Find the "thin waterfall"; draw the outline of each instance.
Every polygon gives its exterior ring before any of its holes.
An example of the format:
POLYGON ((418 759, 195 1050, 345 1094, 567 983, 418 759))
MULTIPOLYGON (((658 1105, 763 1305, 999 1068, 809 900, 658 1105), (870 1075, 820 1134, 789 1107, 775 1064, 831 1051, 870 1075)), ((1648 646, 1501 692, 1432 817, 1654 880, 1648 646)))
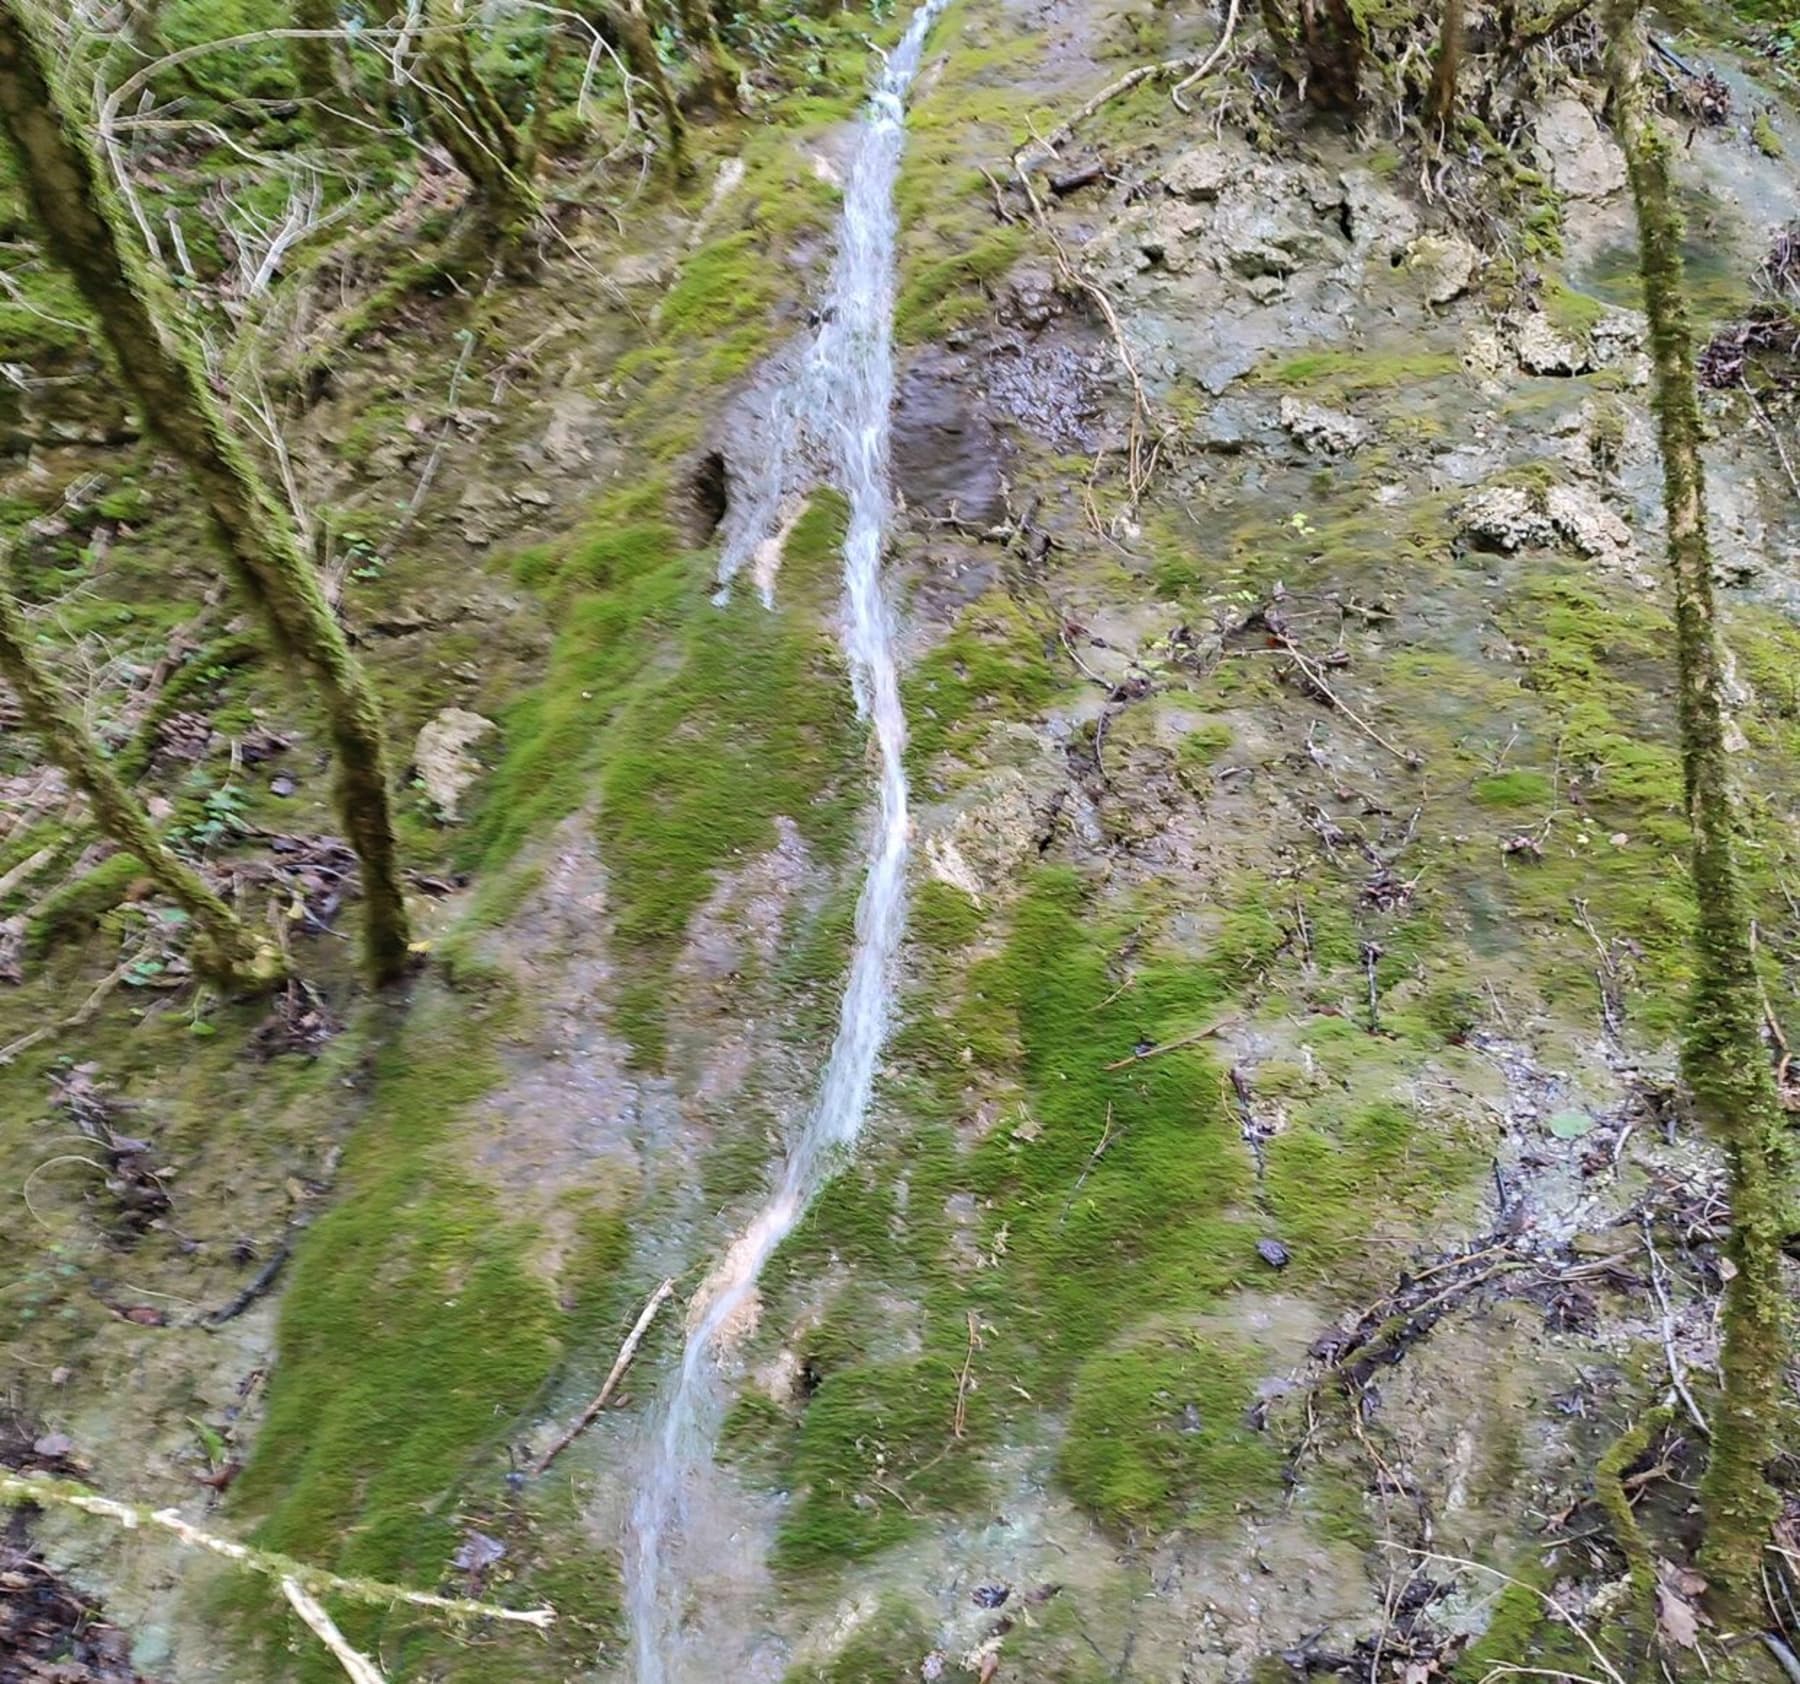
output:
POLYGON ((863 113, 845 194, 828 299, 811 349, 773 409, 769 457, 725 538, 720 588, 778 531, 796 454, 810 441, 827 454, 850 511, 844 550, 843 640, 858 710, 869 721, 878 754, 878 805, 837 1031, 815 1100, 792 1138, 776 1189, 692 1301, 681 1362, 657 1418, 633 1510, 626 1558, 628 1601, 638 1684, 661 1684, 681 1674, 679 1623, 687 1589, 680 1544, 689 1495, 710 1476, 720 1403, 716 1358, 719 1335, 749 1308, 763 1269, 863 1126, 887 1029, 894 967, 903 929, 909 819, 904 759, 906 728, 899 693, 893 621, 881 584, 880 565, 890 511, 888 481, 896 227, 893 193, 904 141, 904 98, 920 64, 925 33, 948 0, 925 0, 885 64, 863 113))

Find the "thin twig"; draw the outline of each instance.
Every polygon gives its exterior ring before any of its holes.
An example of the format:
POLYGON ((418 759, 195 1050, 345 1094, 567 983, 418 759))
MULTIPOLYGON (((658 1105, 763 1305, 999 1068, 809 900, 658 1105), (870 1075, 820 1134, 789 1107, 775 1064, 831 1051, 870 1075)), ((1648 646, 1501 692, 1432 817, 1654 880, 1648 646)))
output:
POLYGON ((320 1639, 355 1684, 387 1684, 384 1675, 370 1659, 352 1647, 325 1609, 292 1578, 284 1578, 279 1582, 283 1595, 303 1621, 320 1639))
POLYGON ((1410 769, 1417 770, 1424 764, 1419 756, 1398 746, 1365 721, 1336 694, 1325 680, 1323 669, 1309 659, 1284 632, 1274 630, 1273 635, 1284 650, 1294 659, 1308 679, 1325 699, 1365 735, 1399 759, 1410 769))
POLYGON ((1642 1223, 1642 1233, 1650 1264, 1650 1278, 1652 1289, 1662 1315, 1662 1340, 1673 1388, 1702 1436, 1711 1437, 1711 1427, 1690 1392, 1675 1348, 1673 1311, 1662 1282, 1663 1266, 1654 1243, 1650 1221, 1647 1214, 1642 1223))
POLYGON ((976 1313, 971 1309, 966 1312, 968 1342, 963 1365, 959 1377, 953 1419, 953 1435, 957 1440, 965 1437, 967 1396, 970 1387, 974 1354, 981 1344, 976 1313))
POLYGON ((1237 1023, 1242 1014, 1233 1013, 1197 1030, 1167 1042, 1138 1051, 1104 1066, 1103 1071, 1112 1072, 1208 1038, 1237 1023))
POLYGON ((133 962, 129 960, 116 968, 98 983, 79 1007, 66 1018, 31 1031, 0 1048, 0 1067, 8 1064, 33 1046, 50 1037, 84 1025, 95 1015, 101 1005, 123 978, 133 962))
POLYGON ((1787 452, 1780 435, 1740 369, 1739 380, 1742 388, 1750 402, 1758 420, 1769 434, 1788 482, 1796 497, 1800 499, 1800 479, 1787 452))
POLYGON ((562 1451, 593 1422, 607 1405, 618 1382, 632 1361, 638 1346, 663 1302, 673 1293, 674 1278, 665 1278, 647 1301, 621 1348, 599 1392, 573 1424, 539 1457, 533 1468, 534 1474, 541 1475, 562 1451))

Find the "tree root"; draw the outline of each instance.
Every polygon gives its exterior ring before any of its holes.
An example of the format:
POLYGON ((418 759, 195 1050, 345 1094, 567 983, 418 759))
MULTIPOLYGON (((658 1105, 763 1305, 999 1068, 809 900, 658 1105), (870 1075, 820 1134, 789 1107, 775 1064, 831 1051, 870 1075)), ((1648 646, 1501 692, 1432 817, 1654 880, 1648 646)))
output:
POLYGON ((1672 1409, 1662 1404, 1625 1429, 1601 1455, 1594 1469, 1594 1493, 1616 1542, 1626 1561, 1631 1598, 1621 1615, 1633 1672, 1647 1657, 1653 1636, 1656 1587, 1655 1562, 1632 1507, 1625 1481, 1626 1471, 1644 1455, 1655 1438, 1672 1421, 1672 1409))

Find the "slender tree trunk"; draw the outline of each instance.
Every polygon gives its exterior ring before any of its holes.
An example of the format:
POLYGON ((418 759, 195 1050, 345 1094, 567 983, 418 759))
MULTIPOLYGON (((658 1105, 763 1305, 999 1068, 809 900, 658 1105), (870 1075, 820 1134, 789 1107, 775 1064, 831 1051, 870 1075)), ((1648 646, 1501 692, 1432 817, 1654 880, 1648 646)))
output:
POLYGON ((1463 47, 1464 23, 1464 0, 1443 0, 1443 8, 1440 41, 1427 103, 1428 118, 1439 130, 1447 132, 1454 112, 1457 82, 1463 47))
POLYGON ((31 629, 9 593, 0 588, 0 670, 17 699, 25 724, 89 801, 98 828, 114 844, 137 858, 161 891, 191 918, 196 934, 195 959, 200 970, 234 981, 271 981, 280 971, 272 946, 260 949, 225 902, 160 840, 146 812, 125 787, 33 650, 31 629))
MULTIPOLYGON (((321 35, 290 40, 288 44, 294 74, 303 95, 310 101, 313 120, 322 138, 332 145, 348 145, 358 137, 356 127, 345 115, 352 102, 348 80, 342 71, 337 43, 321 35)), ((340 29, 343 25, 335 0, 294 0, 294 28, 326 32, 340 29)))
POLYGON ((1360 106, 1360 82, 1364 52, 1361 30, 1349 0, 1299 0, 1300 28, 1308 66, 1307 95, 1320 108, 1348 115, 1360 106))
POLYGON ((739 70, 719 39, 712 0, 677 0, 677 12, 682 32, 695 56, 696 66, 694 88, 702 100, 720 110, 736 107, 739 70))
POLYGON ((21 179, 52 256, 67 269, 96 318, 154 437, 184 466, 195 484, 240 586, 269 626, 280 649, 316 684, 324 706, 337 765, 337 801, 348 838, 361 859, 366 907, 365 939, 370 970, 379 983, 395 978, 407 964, 408 930, 390 813, 380 717, 373 693, 322 597, 318 579, 285 515, 262 485, 192 357, 162 333, 136 253, 111 219, 85 133, 65 116, 53 95, 44 57, 17 0, 0 0, 0 131, 19 161, 21 179))
POLYGON ((672 173, 685 177, 689 169, 686 148, 686 122, 658 53, 641 0, 616 0, 608 8, 630 72, 649 84, 664 119, 669 147, 672 173))
POLYGON ((1705 1526, 1704 1565, 1723 1616, 1736 1623, 1762 1623, 1761 1558, 1778 1505, 1766 1469, 1777 1448, 1783 1366, 1788 1349, 1780 1270, 1789 1167, 1785 1121, 1762 1036, 1750 925, 1737 859, 1738 815, 1725 739, 1724 670, 1717 634, 1701 452, 1701 422, 1668 142, 1652 120, 1642 81, 1643 39, 1636 0, 1606 0, 1612 119, 1624 151, 1636 210, 1658 415, 1676 626, 1680 726, 1696 903, 1696 973, 1683 1067, 1701 1120, 1726 1151, 1732 1218, 1729 1254, 1736 1270, 1725 1287, 1721 1397, 1713 1416, 1711 1449, 1702 1491, 1705 1526))

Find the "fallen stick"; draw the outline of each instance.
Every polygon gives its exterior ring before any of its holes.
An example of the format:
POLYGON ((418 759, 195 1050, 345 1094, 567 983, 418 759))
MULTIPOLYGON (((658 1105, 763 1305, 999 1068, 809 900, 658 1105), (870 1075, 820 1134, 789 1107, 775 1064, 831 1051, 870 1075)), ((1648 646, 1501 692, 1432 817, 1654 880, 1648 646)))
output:
POLYGON ((0 1049, 0 1066, 7 1065, 45 1039, 85 1025, 94 1015, 125 975, 130 966, 129 960, 103 978, 75 1011, 60 1021, 41 1026, 20 1036, 0 1049))
POLYGON ((595 1420, 609 1401, 618 1382, 634 1357, 637 1348, 661 1305, 674 1291, 674 1279, 666 1278, 652 1294, 624 1342, 599 1392, 577 1419, 538 1459, 532 1470, 535 1475, 542 1475, 558 1455, 595 1420))
POLYGON ((326 1646, 355 1684, 387 1684, 384 1675, 370 1659, 352 1647, 325 1609, 292 1578, 280 1580, 281 1591, 289 1603, 326 1646))
POLYGON ((974 1354, 981 1344, 975 1310, 967 1310, 968 1342, 963 1365, 959 1376, 953 1420, 953 1436, 960 1440, 966 1435, 966 1402, 972 1376, 972 1366, 974 1354))
POLYGON ((1165 1043, 1129 1055, 1104 1066, 1104 1071, 1111 1072, 1210 1037, 1238 1022, 1241 1014, 1233 1013, 1203 1028, 1165 1043))
POLYGON ((0 1507, 28 1504, 73 1509, 113 1521, 129 1531, 142 1526, 159 1527, 185 1544, 223 1556, 250 1571, 279 1580, 291 1580, 307 1592, 339 1596, 362 1604, 378 1606, 405 1603, 462 1618, 496 1619, 547 1629, 555 1619, 554 1607, 520 1610, 468 1599, 443 1597, 376 1580, 338 1576, 279 1553, 255 1548, 196 1528, 173 1508, 157 1510, 108 1498, 75 1483, 0 1471, 0 1507))
POLYGON ((218 1327, 240 1315, 254 1303, 272 1289, 277 1277, 291 1255, 291 1242, 284 1238, 275 1251, 249 1283, 225 1305, 202 1316, 201 1325, 209 1329, 218 1327))
POLYGON ((1409 769, 1419 770, 1423 763, 1420 757, 1399 747, 1376 730, 1352 710, 1331 688, 1325 679, 1323 669, 1309 659, 1284 632, 1275 631, 1274 636, 1282 648, 1294 659, 1308 679, 1327 700, 1362 732, 1405 764, 1409 769))

